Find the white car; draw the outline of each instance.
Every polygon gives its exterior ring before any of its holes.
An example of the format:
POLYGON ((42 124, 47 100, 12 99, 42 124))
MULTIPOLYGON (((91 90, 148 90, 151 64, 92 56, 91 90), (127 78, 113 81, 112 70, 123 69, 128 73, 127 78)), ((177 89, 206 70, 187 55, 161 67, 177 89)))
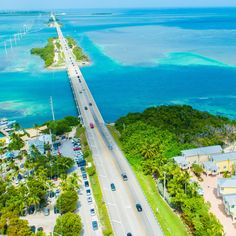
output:
POLYGON ((90 214, 91 216, 95 216, 96 214, 96 212, 94 208, 91 208, 90 210, 90 214))
POLYGON ((92 204, 92 198, 90 197, 87 198, 88 204, 92 204))

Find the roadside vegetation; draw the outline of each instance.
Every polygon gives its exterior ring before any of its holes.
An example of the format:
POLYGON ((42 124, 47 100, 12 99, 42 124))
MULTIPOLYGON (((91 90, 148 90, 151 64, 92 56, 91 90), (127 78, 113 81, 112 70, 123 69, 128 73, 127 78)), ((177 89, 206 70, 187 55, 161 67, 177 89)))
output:
POLYGON ((46 122, 44 125, 46 125, 48 129, 46 131, 48 134, 50 130, 54 135, 61 135, 65 133, 70 132, 72 129, 72 127, 79 125, 80 122, 79 122, 78 118, 72 116, 68 116, 64 118, 59 120, 51 121, 46 122))
POLYGON ((89 62, 89 58, 85 55, 82 49, 82 48, 79 47, 74 39, 70 37, 66 37, 68 44, 68 45, 72 50, 75 56, 77 61, 89 62))
POLYGON ((35 48, 31 49, 31 54, 33 55, 37 55, 41 57, 44 61, 45 65, 45 67, 48 67, 52 65, 54 61, 55 52, 54 51, 54 45, 53 40, 56 38, 49 38, 48 41, 47 45, 45 47, 41 48, 35 48))
POLYGON ((98 207, 98 211, 99 219, 102 225, 102 227, 103 235, 107 236, 111 236, 113 235, 110 220, 105 202, 104 201, 101 188, 95 166, 93 161, 92 154, 88 145, 85 133, 85 129, 83 127, 79 126, 77 129, 76 136, 81 139, 82 148, 86 162, 91 164, 91 166, 87 168, 86 167, 87 174, 88 173, 94 198, 98 207))
MULTIPOLYGON (((182 171, 173 161, 172 157, 180 154, 181 150, 194 147, 220 144, 224 144, 235 139, 235 123, 226 118, 212 115, 208 113, 195 110, 189 106, 161 106, 159 107, 149 108, 142 113, 131 113, 124 117, 118 119, 112 132, 121 143, 121 147, 134 170, 148 200, 166 235, 187 235, 188 230, 190 234, 197 235, 214 236, 223 235, 223 228, 215 216, 209 212, 210 205, 204 201, 203 197, 198 195, 198 186, 196 182, 190 181, 190 174, 186 171, 182 171), (175 212, 181 217, 187 228, 185 229, 178 218, 167 205, 160 196, 157 190, 157 185, 164 186, 164 180, 166 187, 166 200, 175 212)), ((194 167, 196 176, 202 171, 198 166, 194 167)), ((163 190, 158 189, 163 194, 163 190)))

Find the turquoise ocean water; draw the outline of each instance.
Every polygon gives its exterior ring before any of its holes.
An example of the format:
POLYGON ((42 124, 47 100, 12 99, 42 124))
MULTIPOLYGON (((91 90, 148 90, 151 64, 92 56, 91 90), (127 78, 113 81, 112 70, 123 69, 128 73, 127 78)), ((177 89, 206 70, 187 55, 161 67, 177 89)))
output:
MULTIPOLYGON (((115 10, 89 10, 57 11, 58 17, 64 25, 62 29, 65 35, 73 36, 90 57, 93 63, 90 67, 81 68, 106 122, 111 122, 131 111, 140 111, 150 106, 164 104, 188 104, 198 109, 235 119, 236 113, 236 8, 223 8, 221 9, 150 9, 128 10, 121 9, 115 10)), ((44 70, 42 61, 38 58, 30 55, 30 48, 45 45, 47 38, 56 35, 55 29, 49 29, 46 25, 49 16, 48 12, 26 12, 6 13, 0 13, 0 117, 19 120, 26 128, 36 123, 41 123, 51 118, 49 99, 52 95, 57 119, 67 115, 77 115, 69 83, 65 71, 54 72, 44 70), (23 30, 25 24, 32 28, 21 38, 14 41, 14 34, 23 30), (6 42, 7 50, 6 55, 4 42, 6 42), (12 41, 12 50, 10 44, 10 37, 12 41)))

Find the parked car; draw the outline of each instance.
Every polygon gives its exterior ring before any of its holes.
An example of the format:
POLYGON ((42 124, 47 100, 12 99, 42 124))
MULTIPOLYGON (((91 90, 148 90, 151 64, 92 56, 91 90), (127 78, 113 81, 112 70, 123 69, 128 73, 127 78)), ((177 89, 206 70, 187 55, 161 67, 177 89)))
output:
POLYGON ((127 173, 122 173, 121 175, 124 181, 127 181, 128 179, 127 175, 125 174, 127 173))
POLYGON ((140 212, 142 211, 142 206, 138 203, 137 202, 136 207, 139 213, 140 212))
POLYGON ((81 147, 74 147, 73 149, 74 151, 78 151, 81 150, 81 147))
POLYGON ((88 181, 84 181, 84 183, 85 187, 89 187, 89 182, 88 181))
POLYGON ((55 206, 54 207, 54 214, 59 214, 60 213, 58 208, 55 206))
POLYGON ((90 215, 92 216, 96 215, 95 209, 93 208, 91 209, 90 210, 90 215))
POLYGON ((111 189, 112 191, 116 191, 116 188, 114 183, 111 183, 111 189))
POLYGON ((86 195, 89 196, 91 195, 91 190, 89 189, 86 190, 86 195))
POLYGON ((49 193, 49 197, 52 198, 55 196, 55 192, 54 191, 50 191, 49 193))
POLYGON ((127 236, 131 236, 133 235, 129 232, 128 234, 127 232, 127 236))
POLYGON ((34 206, 30 206, 28 209, 28 214, 32 215, 33 213, 34 215, 35 207, 34 206))
POLYGON ((92 221, 92 227, 94 231, 98 229, 98 225, 97 221, 92 221))
POLYGON ((36 228, 33 224, 33 226, 30 226, 31 231, 34 233, 36 232, 36 228))
POLYGON ((86 166, 86 161, 85 160, 81 160, 83 161, 77 162, 78 167, 86 166))
POLYGON ((92 198, 90 197, 87 198, 88 204, 92 204, 92 198))
POLYGON ((86 174, 82 174, 83 179, 86 180, 87 179, 87 175, 86 174))
POLYGON ((86 168, 82 167, 80 169, 82 173, 85 172, 86 173, 85 169, 86 168))
POLYGON ((43 212, 44 216, 46 216, 50 215, 50 209, 46 207, 44 209, 43 207, 43 212))
POLYGON ((43 231, 43 227, 39 227, 38 226, 37 231, 43 231))

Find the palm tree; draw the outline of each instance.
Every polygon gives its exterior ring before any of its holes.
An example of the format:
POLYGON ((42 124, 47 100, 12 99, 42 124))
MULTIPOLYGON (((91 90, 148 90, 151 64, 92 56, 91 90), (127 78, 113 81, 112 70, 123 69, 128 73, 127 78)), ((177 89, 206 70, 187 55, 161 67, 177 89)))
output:
POLYGON ((40 198, 36 195, 32 193, 31 194, 28 198, 28 201, 27 202, 29 206, 34 206, 35 208, 35 210, 37 210, 37 206, 38 206, 40 202, 40 198))
POLYGON ((140 151, 140 152, 145 159, 149 159, 154 157, 157 153, 157 147, 156 143, 153 142, 149 140, 147 141, 141 146, 140 151))

